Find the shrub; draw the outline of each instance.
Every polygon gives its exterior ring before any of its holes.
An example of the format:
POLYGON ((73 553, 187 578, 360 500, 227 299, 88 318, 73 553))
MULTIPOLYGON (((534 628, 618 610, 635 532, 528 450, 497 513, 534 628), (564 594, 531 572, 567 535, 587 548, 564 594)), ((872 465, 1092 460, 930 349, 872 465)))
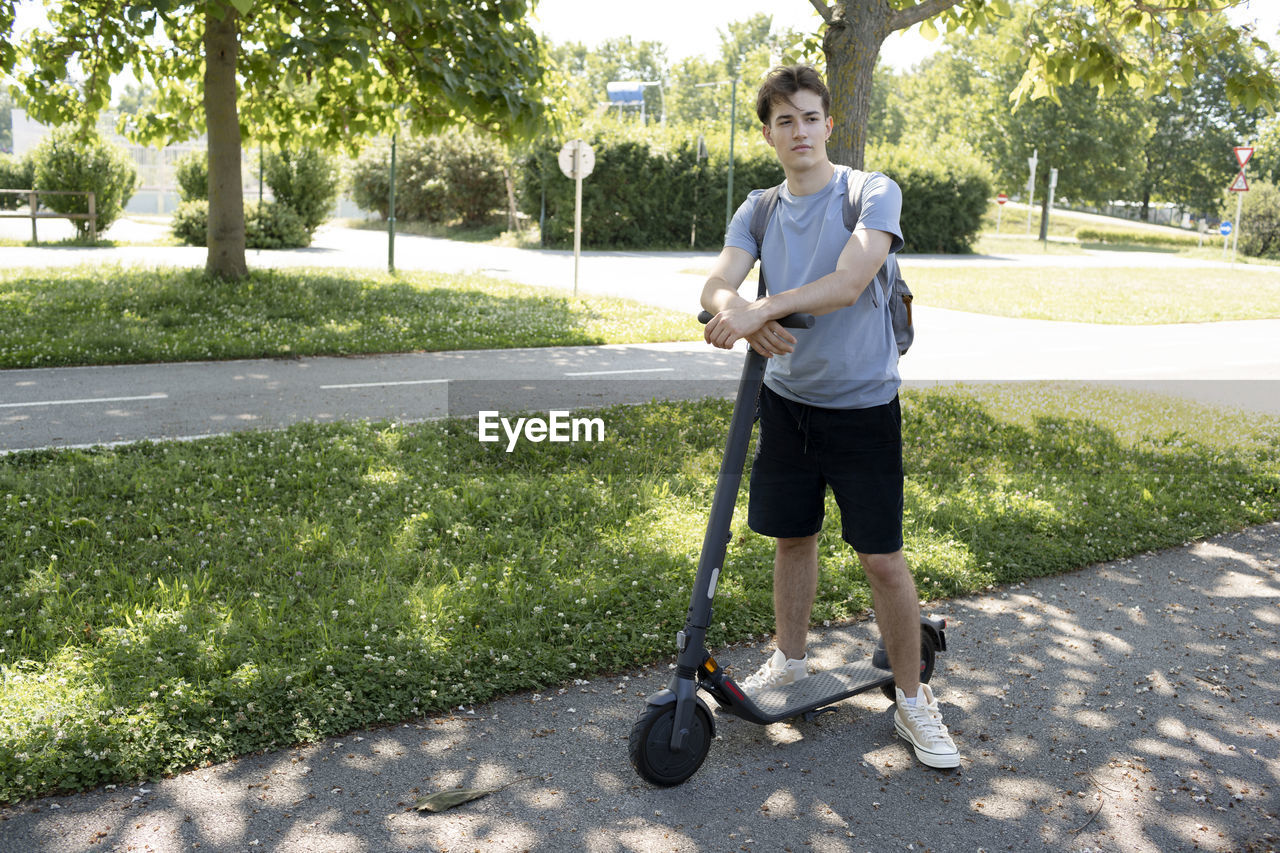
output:
POLYGON ((285 205, 296 213, 309 233, 314 231, 328 216, 338 196, 341 182, 337 165, 325 152, 315 148, 302 148, 297 150, 269 151, 265 153, 263 167, 265 183, 272 188, 276 203, 285 205))
POLYGON ((185 202, 208 199, 209 191, 208 151, 192 151, 180 158, 175 167, 175 174, 181 199, 185 202))
POLYGON ((310 245, 311 233, 301 215, 284 203, 278 201, 259 204, 254 202, 245 204, 246 247, 256 249, 301 248, 310 245))
MULTIPOLYGON (((53 129, 33 151, 34 184, 37 189, 96 193, 95 216, 97 229, 100 234, 119 217, 137 185, 137 172, 131 159, 122 148, 108 143, 95 133, 85 133, 75 127, 68 125, 53 129)), ((40 204, 60 213, 88 213, 88 198, 80 195, 42 196, 40 204)), ((82 237, 89 233, 89 221, 71 220, 82 237)))
MULTIPOLYGON (((505 206, 505 181, 503 169, 508 157, 500 144, 474 133, 452 134, 447 141, 441 137, 407 137, 398 140, 396 150, 396 219, 443 223, 459 218, 467 224, 481 223, 490 212, 505 206)), ((364 149, 352 169, 351 186, 353 200, 363 209, 375 211, 385 220, 388 215, 390 176, 390 142, 379 141, 364 149)))
POLYGON ((194 199, 181 202, 172 215, 171 226, 174 236, 184 244, 203 247, 207 245, 208 221, 208 201, 204 199, 194 199))
POLYGON ((504 166, 508 158, 505 149, 490 138, 470 132, 450 137, 449 144, 441 147, 441 176, 446 193, 445 208, 451 217, 457 217, 467 224, 481 224, 493 210, 506 207, 506 190, 504 166))
POLYGON ((1257 180, 1250 186, 1250 190, 1244 194, 1238 247, 1246 255, 1268 258, 1280 258, 1280 191, 1275 184, 1257 180))
MULTIPOLYGON (((310 245, 310 234, 300 216, 289 207, 277 202, 265 202, 260 206, 255 202, 245 203, 246 248, 257 249, 301 248, 310 245)), ((174 213, 171 222, 174 235, 186 245, 206 246, 208 230, 208 200, 193 200, 181 203, 174 213)))
MULTIPOLYGON (((34 185, 34 163, 29 155, 21 157, 0 153, 0 189, 32 189, 34 185)), ((16 210, 27 203, 27 198, 20 196, 0 193, 0 210, 16 210)))
MULTIPOLYGON (((388 218, 390 177, 389 172, 389 158, 390 144, 384 140, 379 140, 363 149, 352 166, 350 177, 350 188, 353 201, 363 210, 376 211, 383 220, 388 218)), ((402 208, 399 198, 397 198, 397 215, 402 208)), ((397 189, 399 195, 400 183, 398 179, 397 189)))
POLYGON ((952 148, 941 154, 925 147, 903 146, 868 147, 865 168, 883 172, 897 182, 902 190, 903 204, 900 220, 905 242, 904 253, 969 253, 980 232, 982 219, 991 195, 991 172, 977 155, 963 149, 952 148))

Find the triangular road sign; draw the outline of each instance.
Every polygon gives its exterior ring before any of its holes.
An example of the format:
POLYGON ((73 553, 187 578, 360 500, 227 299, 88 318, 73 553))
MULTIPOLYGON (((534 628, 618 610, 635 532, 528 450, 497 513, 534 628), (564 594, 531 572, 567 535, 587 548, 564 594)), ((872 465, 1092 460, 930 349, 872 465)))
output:
POLYGON ((1254 147, 1245 147, 1239 146, 1233 148, 1236 158, 1242 171, 1250 159, 1254 151, 1254 147))
POLYGON ((1228 189, 1233 192, 1239 192, 1248 191, 1249 189, 1245 174, 1242 170, 1238 174, 1234 182, 1228 189))

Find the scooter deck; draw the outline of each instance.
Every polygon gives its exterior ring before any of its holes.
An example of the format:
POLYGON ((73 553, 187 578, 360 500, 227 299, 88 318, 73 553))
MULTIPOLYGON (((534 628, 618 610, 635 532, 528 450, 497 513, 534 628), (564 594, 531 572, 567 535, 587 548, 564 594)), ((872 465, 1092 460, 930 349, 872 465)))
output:
POLYGON ((725 709, 745 718, 776 722, 794 717, 891 682, 893 677, 891 672, 876 667, 868 660, 819 671, 791 684, 765 689, 751 696, 743 705, 753 705, 755 709, 725 709))

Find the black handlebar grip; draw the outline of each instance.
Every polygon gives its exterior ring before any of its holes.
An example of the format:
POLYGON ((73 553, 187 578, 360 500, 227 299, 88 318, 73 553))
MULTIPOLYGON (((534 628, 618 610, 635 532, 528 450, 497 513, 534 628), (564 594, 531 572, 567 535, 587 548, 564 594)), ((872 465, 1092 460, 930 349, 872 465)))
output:
MULTIPOLYGON (((794 313, 780 318, 777 322, 782 326, 786 328, 809 329, 813 327, 815 323, 815 319, 814 315, 806 313, 794 313)), ((698 314, 698 321, 705 325, 711 320, 713 316, 710 312, 703 310, 698 314)))

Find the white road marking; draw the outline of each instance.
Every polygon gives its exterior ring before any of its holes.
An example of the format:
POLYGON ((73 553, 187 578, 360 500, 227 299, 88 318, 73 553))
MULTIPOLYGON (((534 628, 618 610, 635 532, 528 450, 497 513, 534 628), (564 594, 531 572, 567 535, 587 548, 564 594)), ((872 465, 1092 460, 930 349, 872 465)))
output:
POLYGON ((324 390, 377 387, 407 385, 436 384, 449 382, 449 379, 431 379, 427 380, 414 380, 361 383, 339 384, 323 385, 319 387, 324 390))
POLYGON ((162 399, 168 399, 167 393, 154 393, 149 395, 99 398, 92 398, 12 403, 0 403, 0 408, 36 407, 44 406, 87 404, 162 399))
POLYGON ((668 372, 673 372, 676 368, 649 368, 647 369, 633 369, 611 370, 580 372, 566 372, 564 376, 591 376, 621 374, 668 372))

